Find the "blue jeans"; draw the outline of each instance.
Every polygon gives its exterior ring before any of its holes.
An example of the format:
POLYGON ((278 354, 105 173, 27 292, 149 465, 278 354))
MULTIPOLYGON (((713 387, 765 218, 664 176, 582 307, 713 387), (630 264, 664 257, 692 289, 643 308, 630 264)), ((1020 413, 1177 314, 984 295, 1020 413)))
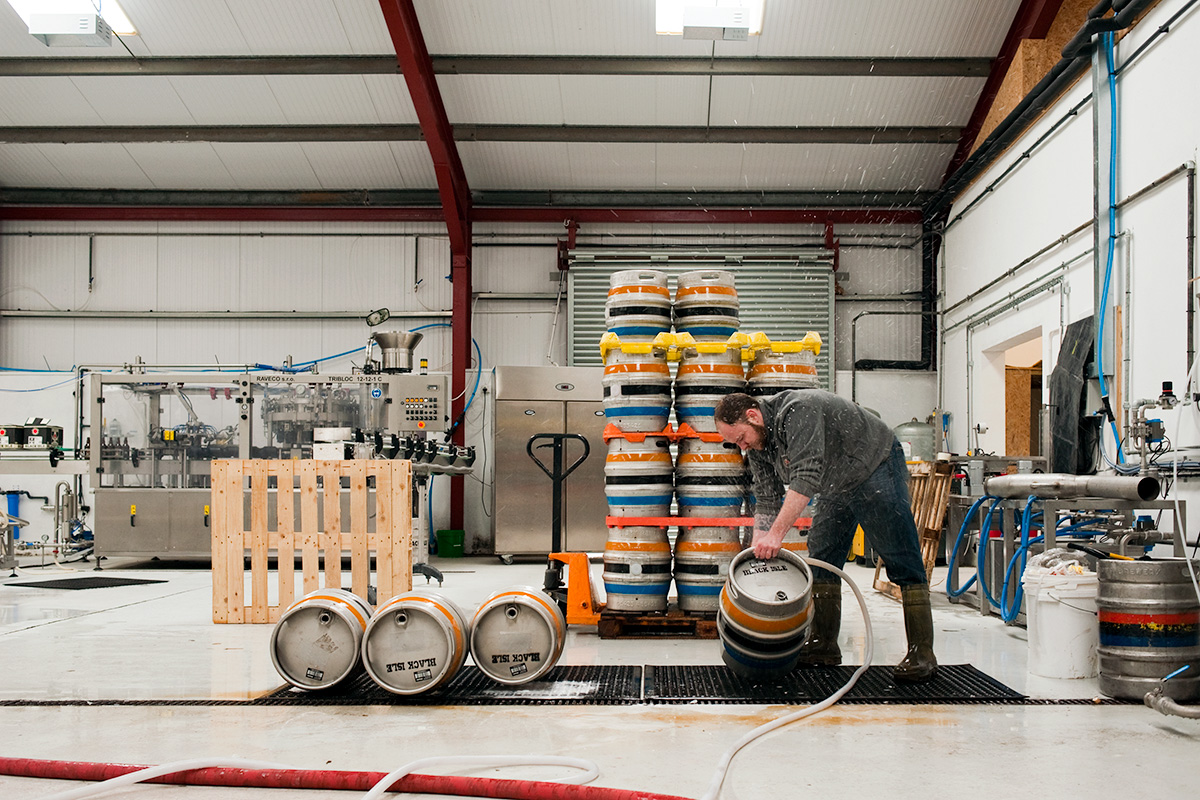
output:
MULTIPOLYGON (((909 475, 901 445, 896 441, 888 458, 859 486, 835 497, 820 496, 808 537, 808 551, 811 556, 840 567, 844 562, 852 545, 857 526, 862 526, 866 541, 884 561, 889 579, 899 586, 925 584, 927 580, 911 506, 908 484, 909 475)), ((839 583, 840 579, 828 570, 814 567, 814 581, 839 583)))

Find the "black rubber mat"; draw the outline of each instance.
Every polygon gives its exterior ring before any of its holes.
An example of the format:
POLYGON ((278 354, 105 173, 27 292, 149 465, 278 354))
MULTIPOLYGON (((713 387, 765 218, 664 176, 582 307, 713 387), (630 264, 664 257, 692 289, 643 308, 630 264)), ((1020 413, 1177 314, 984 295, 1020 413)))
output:
POLYGON ((98 576, 81 577, 3 584, 9 586, 53 589, 76 590, 148 584, 165 583, 165 580, 155 580, 98 576))
MULTIPOLYGON (((798 669, 788 674, 761 681, 744 678, 723 666, 652 666, 646 666, 644 697, 647 703, 745 703, 808 704, 818 702, 830 696, 848 681, 857 667, 843 666, 798 669)), ((934 703, 955 704, 998 702, 1024 700, 1024 696, 969 665, 940 665, 934 680, 924 684, 898 684, 893 679, 891 666, 871 666, 839 703, 900 704, 934 703)))
POLYGON ((396 695, 381 688, 364 672, 340 685, 326 690, 312 691, 283 687, 262 698, 252 701, 252 705, 615 705, 641 703, 643 666, 560 666, 553 669, 542 679, 514 686, 497 683, 472 664, 462 668, 445 687, 418 695, 396 695))

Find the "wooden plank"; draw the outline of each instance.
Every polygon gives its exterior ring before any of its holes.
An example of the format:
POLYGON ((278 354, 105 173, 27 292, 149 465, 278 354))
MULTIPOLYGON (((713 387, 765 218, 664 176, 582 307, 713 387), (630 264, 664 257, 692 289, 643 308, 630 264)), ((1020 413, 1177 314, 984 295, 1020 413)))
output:
POLYGON ((268 512, 268 486, 267 461, 260 459, 250 460, 250 539, 251 583, 249 613, 249 621, 255 623, 268 623, 268 576, 267 572, 268 550, 267 532, 268 512))
POLYGON ((229 468, 227 460, 215 460, 212 469, 212 496, 210 501, 212 577, 212 618, 214 623, 229 623, 228 571, 226 564, 226 506, 228 502, 228 482, 229 468))
POLYGON ((294 484, 296 461, 282 460, 274 463, 277 486, 276 501, 277 531, 277 540, 274 546, 277 553, 277 565, 279 589, 278 604, 271 608, 271 623, 277 622, 282 610, 288 608, 295 600, 295 586, 294 564, 295 554, 295 535, 294 484))
POLYGON ((324 555, 325 571, 325 588, 341 588, 342 525, 340 495, 341 461, 318 461, 318 471, 323 483, 323 513, 324 525, 321 546, 324 555))
POLYGON ((390 460, 382 467, 374 470, 376 493, 376 525, 375 542, 377 601, 380 606, 399 593, 394 582, 394 559, 392 527, 394 523, 393 498, 393 490, 396 480, 396 462, 390 460))
POLYGON ((349 530, 349 546, 351 557, 351 591, 360 598, 367 599, 370 574, 370 556, 368 546, 368 519, 367 460, 356 459, 345 463, 345 471, 349 479, 349 509, 350 513, 349 530))
POLYGON ((393 557, 392 563, 393 591, 397 593, 412 590, 412 519, 411 490, 412 476, 410 461, 393 461, 393 483, 390 501, 392 507, 391 546, 393 557))
POLYGON ((319 589, 319 560, 317 462, 310 460, 300 462, 301 544, 302 556, 303 593, 308 594, 319 589))
POLYGON ((244 590, 244 561, 245 541, 243 480, 249 462, 242 460, 230 460, 230 488, 226 510, 226 534, 225 565, 228 578, 229 616, 229 623, 245 623, 244 590))

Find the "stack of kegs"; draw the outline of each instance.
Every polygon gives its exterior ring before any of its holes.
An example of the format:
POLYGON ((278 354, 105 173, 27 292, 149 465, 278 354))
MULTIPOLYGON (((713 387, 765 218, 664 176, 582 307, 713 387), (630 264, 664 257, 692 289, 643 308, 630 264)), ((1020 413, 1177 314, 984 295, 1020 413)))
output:
POLYGON ((739 305, 733 273, 721 270, 699 270, 679 275, 672 309, 675 331, 688 333, 697 341, 725 341, 739 329, 739 305))
MULTIPOLYGON (((676 484, 680 517, 727 518, 742 516, 745 492, 745 467, 740 450, 734 445, 724 443, 717 433, 699 433, 678 441, 679 453, 676 468, 676 484)), ((740 550, 740 528, 727 525, 681 525, 675 544, 674 574, 680 609, 686 612, 717 612, 720 589, 726 581, 730 563, 740 550)))
POLYGON ((309 690, 326 690, 364 671, 376 685, 396 695, 419 695, 448 685, 470 655, 481 673, 500 684, 515 685, 545 678, 563 653, 567 623, 556 601, 537 588, 519 586, 491 594, 470 619, 453 601, 436 591, 420 590, 401 593, 381 605, 373 615, 371 607, 356 595, 341 589, 322 589, 309 594, 285 610, 273 631, 270 643, 272 660, 281 676, 294 687, 309 690))
MULTIPOLYGON (((626 526, 610 526, 603 559, 603 581, 606 589, 608 610, 626 612, 660 612, 666 610, 671 578, 671 550, 666 526, 657 525, 630 525, 626 526)), ((609 448, 605 466, 606 495, 611 517, 665 517, 669 515, 673 494, 673 463, 667 434, 641 434, 608 428, 605 435, 609 448)))

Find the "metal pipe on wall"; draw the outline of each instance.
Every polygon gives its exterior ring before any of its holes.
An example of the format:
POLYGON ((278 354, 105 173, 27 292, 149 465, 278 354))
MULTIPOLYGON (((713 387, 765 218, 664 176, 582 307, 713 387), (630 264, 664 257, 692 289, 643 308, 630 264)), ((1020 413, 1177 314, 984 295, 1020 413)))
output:
MULTIPOLYGON (((859 312, 852 320, 851 327, 851 360, 852 400, 857 402, 857 377, 858 361, 856 355, 856 330, 857 322, 861 317, 875 315, 900 316, 918 316, 924 317, 936 316, 938 312, 932 310, 918 311, 868 311, 859 312)), ((868 369, 888 368, 887 364, 896 364, 899 369, 911 369, 909 365, 915 362, 901 361, 871 360, 862 362, 871 365, 868 369)))
POLYGON ((1009 498, 1020 498, 1035 496, 1044 499, 1095 497, 1142 501, 1153 501, 1159 496, 1160 486, 1158 479, 1150 476, 1080 475, 1057 473, 1004 475, 987 478, 984 484, 986 493, 996 497, 1009 498))

